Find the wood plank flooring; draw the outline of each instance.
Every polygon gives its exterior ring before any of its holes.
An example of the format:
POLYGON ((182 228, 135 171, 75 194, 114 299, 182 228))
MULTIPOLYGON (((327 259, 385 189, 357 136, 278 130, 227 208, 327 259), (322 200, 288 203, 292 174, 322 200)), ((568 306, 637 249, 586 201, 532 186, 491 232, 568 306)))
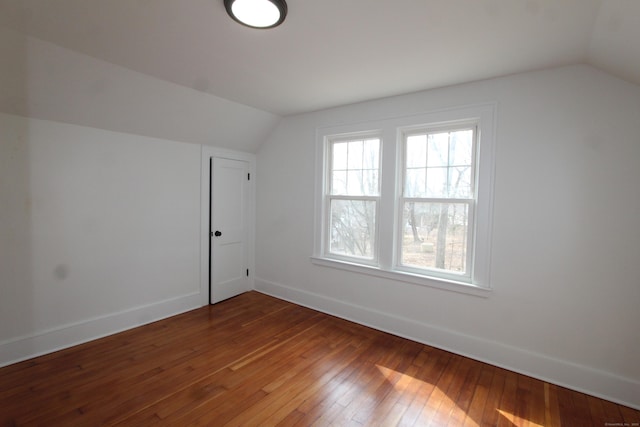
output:
POLYGON ((640 425, 640 415, 638 411, 349 322, 255 292, 249 292, 226 301, 102 339, 0 369, 0 426, 147 426, 156 425, 179 426, 374 426, 571 426, 640 425))

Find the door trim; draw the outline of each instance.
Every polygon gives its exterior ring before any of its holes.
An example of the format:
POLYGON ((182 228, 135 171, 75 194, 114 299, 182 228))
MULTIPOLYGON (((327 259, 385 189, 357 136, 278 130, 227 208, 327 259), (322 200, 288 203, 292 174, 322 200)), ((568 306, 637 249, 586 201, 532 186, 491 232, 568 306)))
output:
POLYGON ((255 169, 255 155, 252 154, 203 145, 201 151, 201 214, 200 237, 200 306, 210 305, 210 249, 209 245, 210 221, 210 204, 211 184, 210 179, 211 157, 217 157, 248 162, 250 177, 249 184, 249 200, 247 208, 247 243, 249 270, 249 289, 254 289, 255 251, 255 180, 256 174, 255 169))

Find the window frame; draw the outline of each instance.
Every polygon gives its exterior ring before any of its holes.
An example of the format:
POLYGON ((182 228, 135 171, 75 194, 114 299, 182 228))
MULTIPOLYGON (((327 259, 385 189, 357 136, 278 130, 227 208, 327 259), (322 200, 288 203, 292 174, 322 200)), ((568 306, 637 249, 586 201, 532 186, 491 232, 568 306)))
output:
POLYGON ((310 258, 312 263, 319 266, 330 267, 407 283, 485 297, 491 294, 490 278, 495 138, 497 103, 484 103, 403 116, 316 128, 316 167, 313 253, 310 258), (456 275, 438 274, 422 269, 407 268, 400 264, 399 234, 402 220, 402 205, 404 181, 404 144, 403 133, 421 129, 434 129, 472 123, 477 123, 476 131, 475 162, 476 168, 475 179, 476 201, 473 218, 475 222, 469 228, 473 234, 472 261, 469 266, 470 275, 468 279, 456 275), (379 185, 380 189, 376 218, 376 242, 374 263, 348 257, 336 256, 327 252, 326 232, 328 225, 328 209, 326 195, 328 183, 327 164, 329 160, 328 142, 333 138, 360 136, 361 135, 379 135, 380 141, 379 185))
POLYGON ((478 135, 478 119, 464 121, 459 121, 429 125, 423 125, 411 126, 398 129, 401 156, 400 161, 401 166, 398 170, 397 182, 400 187, 396 209, 398 209, 395 239, 396 238, 395 269, 415 274, 471 283, 473 270, 475 230, 475 216, 478 179, 477 175, 478 167, 477 161, 478 135), (462 130, 473 130, 473 138, 471 160, 472 171, 471 176, 471 184, 472 196, 467 198, 445 197, 410 197, 405 195, 407 172, 407 137, 418 135, 426 135, 444 132, 453 132, 462 130), (464 274, 442 269, 407 265, 402 263, 402 242, 404 234, 403 229, 405 225, 403 220, 404 206, 407 201, 418 203, 458 203, 468 205, 468 218, 466 235, 467 243, 465 261, 466 268, 464 274))
POLYGON ((325 160, 323 165, 325 182, 324 183, 324 208, 323 241, 323 255, 328 258, 350 262, 354 262, 373 266, 378 265, 379 259, 379 247, 378 243, 380 226, 379 225, 379 218, 381 198, 381 174, 382 140, 381 135, 377 132, 357 132, 327 136, 324 143, 326 152, 324 156, 325 160), (378 184, 377 195, 373 196, 369 195, 332 194, 332 177, 331 172, 334 171, 333 166, 333 146, 337 143, 345 143, 368 139, 378 139, 379 143, 378 150, 378 184), (330 242, 331 224, 331 208, 333 200, 345 200, 372 201, 376 203, 375 212, 375 230, 373 234, 374 244, 372 247, 373 253, 371 259, 364 257, 352 256, 331 252, 330 242))

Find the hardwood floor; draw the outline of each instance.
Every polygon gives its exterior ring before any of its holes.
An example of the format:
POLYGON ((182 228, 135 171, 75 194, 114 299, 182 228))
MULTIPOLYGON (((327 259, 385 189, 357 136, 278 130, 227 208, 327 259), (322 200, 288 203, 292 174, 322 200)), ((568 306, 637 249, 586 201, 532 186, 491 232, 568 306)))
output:
POLYGON ((254 292, 249 292, 224 302, 72 348, 0 369, 0 426, 89 426, 104 425, 131 426, 167 425, 176 426, 323 426, 327 425, 358 426, 382 425, 389 426, 572 426, 639 425, 640 412, 434 348, 381 332, 254 292))

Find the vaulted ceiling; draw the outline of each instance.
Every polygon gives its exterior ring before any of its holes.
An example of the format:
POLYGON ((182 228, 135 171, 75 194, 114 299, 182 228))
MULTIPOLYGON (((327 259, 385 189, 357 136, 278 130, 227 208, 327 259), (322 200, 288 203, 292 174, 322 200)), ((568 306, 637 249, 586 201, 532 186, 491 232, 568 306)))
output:
POLYGON ((238 25, 227 16, 221 0, 0 0, 0 25, 41 40, 160 79, 282 116, 376 98, 567 64, 587 63, 640 85, 640 0, 288 0, 289 14, 283 26, 269 30, 254 30, 238 25))

